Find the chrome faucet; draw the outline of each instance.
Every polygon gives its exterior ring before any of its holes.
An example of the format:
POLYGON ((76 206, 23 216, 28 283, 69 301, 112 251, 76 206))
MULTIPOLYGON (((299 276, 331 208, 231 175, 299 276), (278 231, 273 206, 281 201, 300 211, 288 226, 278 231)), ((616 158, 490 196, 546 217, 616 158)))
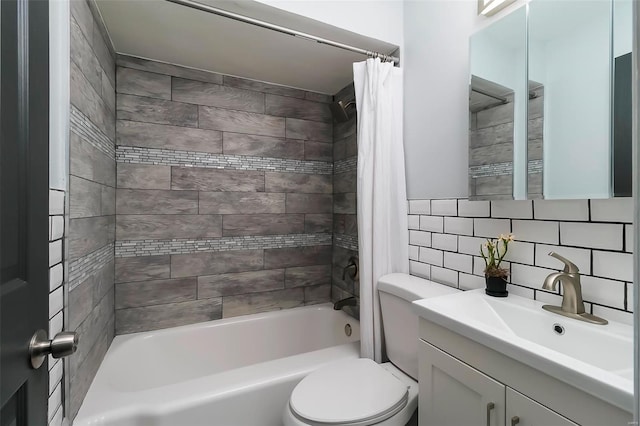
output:
POLYGON ((563 296, 561 307, 550 305, 543 305, 543 309, 557 314, 587 322, 604 325, 609 321, 585 312, 584 303, 582 297, 579 269, 575 264, 562 256, 554 252, 550 252, 549 255, 563 262, 565 266, 562 272, 553 273, 546 277, 542 288, 546 290, 553 291, 557 290, 558 283, 562 283, 563 296))

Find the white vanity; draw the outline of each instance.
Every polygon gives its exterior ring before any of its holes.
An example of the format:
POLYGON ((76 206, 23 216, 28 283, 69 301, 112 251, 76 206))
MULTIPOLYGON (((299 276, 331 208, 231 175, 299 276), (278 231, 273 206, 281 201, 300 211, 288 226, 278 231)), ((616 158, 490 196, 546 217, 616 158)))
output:
POLYGON ((500 299, 487 296, 482 289, 414 302, 414 310, 420 317, 419 419, 421 425, 560 426, 577 424, 587 426, 626 426, 632 421, 633 401, 633 342, 631 326, 611 322, 606 325, 595 325, 560 316, 543 310, 542 303, 516 296, 500 299))

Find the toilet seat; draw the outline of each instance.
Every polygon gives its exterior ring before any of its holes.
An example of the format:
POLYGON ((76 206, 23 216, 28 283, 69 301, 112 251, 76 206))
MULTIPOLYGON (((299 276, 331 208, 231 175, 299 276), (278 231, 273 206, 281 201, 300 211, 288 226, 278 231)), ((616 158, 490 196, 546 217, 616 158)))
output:
POLYGON ((319 369, 305 377, 296 387, 291 395, 289 406, 292 414, 301 421, 310 425, 331 425, 366 426, 382 422, 400 412, 407 404, 409 393, 407 384, 370 359, 354 359, 337 362, 319 369))

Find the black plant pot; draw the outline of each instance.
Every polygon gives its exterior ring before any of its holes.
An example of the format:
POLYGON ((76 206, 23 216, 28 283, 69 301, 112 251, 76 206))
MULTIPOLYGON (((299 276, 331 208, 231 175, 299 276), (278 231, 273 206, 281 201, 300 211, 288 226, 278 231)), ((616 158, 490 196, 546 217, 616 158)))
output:
POLYGON ((486 294, 491 296, 498 297, 508 297, 508 292, 506 289, 507 285, 507 281, 504 277, 499 277, 485 276, 486 282, 486 291, 485 289, 486 294))

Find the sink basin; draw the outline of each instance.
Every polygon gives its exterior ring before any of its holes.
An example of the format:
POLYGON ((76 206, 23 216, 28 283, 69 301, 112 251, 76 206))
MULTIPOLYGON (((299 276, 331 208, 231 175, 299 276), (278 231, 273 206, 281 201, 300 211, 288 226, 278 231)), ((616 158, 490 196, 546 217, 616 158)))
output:
POLYGON ((497 298, 486 295, 483 289, 479 289, 435 298, 415 301, 414 309, 417 314, 426 319, 491 348, 628 411, 633 411, 633 327, 611 321, 606 325, 596 325, 557 315, 542 309, 542 303, 510 294, 507 298, 497 298))

